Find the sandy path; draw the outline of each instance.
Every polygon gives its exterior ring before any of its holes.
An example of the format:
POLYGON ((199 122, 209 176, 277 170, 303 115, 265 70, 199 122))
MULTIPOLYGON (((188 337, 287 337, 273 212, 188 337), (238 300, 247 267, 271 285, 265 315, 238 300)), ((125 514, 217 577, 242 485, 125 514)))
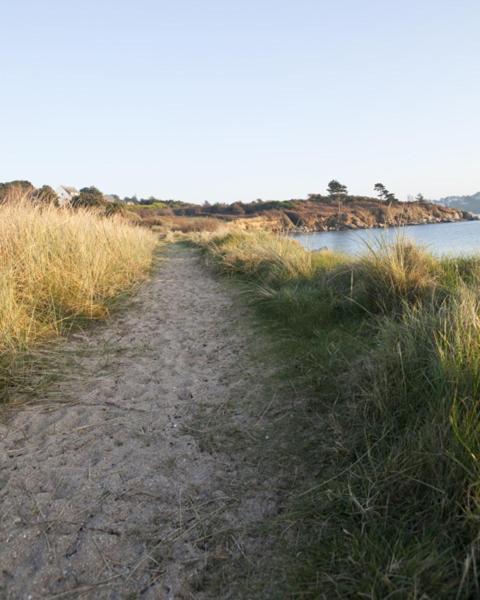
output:
MULTIPOLYGON (((23 407, 0 428, 0 598, 141 598, 170 599, 212 597, 208 582, 210 574, 238 553, 255 552, 255 539, 240 534, 274 510, 275 497, 267 480, 258 481, 256 466, 248 463, 236 444, 207 443, 209 432, 203 425, 229 403, 247 399, 261 406, 268 402, 262 380, 262 367, 254 364, 246 349, 253 335, 232 294, 203 267, 195 251, 174 247, 154 278, 143 287, 130 308, 67 345, 74 348, 75 363, 41 404, 23 407)), ((251 421, 239 411, 235 418, 235 430, 253 430, 251 421)), ((218 598, 239 597, 227 581, 218 598)))

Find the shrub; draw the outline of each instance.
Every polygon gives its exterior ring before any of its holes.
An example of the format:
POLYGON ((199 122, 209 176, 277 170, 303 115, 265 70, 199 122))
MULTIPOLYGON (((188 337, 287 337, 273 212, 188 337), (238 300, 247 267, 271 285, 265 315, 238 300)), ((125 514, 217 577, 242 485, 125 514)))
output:
POLYGON ((58 197, 55 191, 48 185, 44 185, 40 188, 30 193, 30 198, 33 202, 37 203, 58 205, 58 197))
POLYGON ((81 189, 79 195, 74 197, 71 202, 71 206, 76 208, 81 207, 95 207, 104 206, 106 203, 103 196, 102 192, 92 185, 91 187, 86 187, 81 189))

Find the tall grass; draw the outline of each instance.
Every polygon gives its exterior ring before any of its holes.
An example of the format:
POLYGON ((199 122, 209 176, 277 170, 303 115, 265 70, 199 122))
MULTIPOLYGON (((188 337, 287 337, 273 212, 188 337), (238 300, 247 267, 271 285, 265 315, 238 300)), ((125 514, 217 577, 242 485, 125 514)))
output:
POLYGON ((95 319, 105 317, 108 313, 109 302, 120 293, 145 276, 152 262, 152 254, 157 241, 150 232, 129 225, 119 217, 106 218, 85 210, 58 209, 52 206, 33 205, 28 201, 15 198, 0 205, 0 395, 13 376, 12 366, 19 355, 29 350, 39 341, 62 333, 77 318, 95 319))
POLYGON ((305 407, 314 417, 294 431, 291 422, 281 438, 292 454, 301 453, 307 472, 319 474, 292 491, 290 510, 284 513, 297 544, 290 551, 290 596, 302 598, 480 598, 479 570, 480 514, 480 262, 479 258, 437 259, 423 249, 401 238, 394 244, 371 247, 357 260, 324 253, 309 254, 291 241, 264 234, 239 234, 209 241, 205 248, 225 272, 240 273, 250 284, 250 294, 288 352, 288 363, 296 366, 289 375, 316 390, 316 402, 305 407))
POLYGON ((427 299, 437 287, 439 271, 438 262, 424 249, 414 244, 400 235, 392 245, 383 240, 366 246, 366 251, 359 261, 357 278, 364 289, 370 307, 386 314, 400 313, 403 307, 419 303, 427 299))
POLYGON ((235 272, 254 277, 263 281, 276 282, 283 282, 300 277, 307 278, 313 276, 317 271, 343 262, 343 257, 327 251, 319 253, 312 253, 307 251, 295 240, 265 232, 256 232, 252 233, 235 231, 226 235, 214 236, 207 238, 207 247, 210 253, 218 259, 219 266, 226 271, 235 272))

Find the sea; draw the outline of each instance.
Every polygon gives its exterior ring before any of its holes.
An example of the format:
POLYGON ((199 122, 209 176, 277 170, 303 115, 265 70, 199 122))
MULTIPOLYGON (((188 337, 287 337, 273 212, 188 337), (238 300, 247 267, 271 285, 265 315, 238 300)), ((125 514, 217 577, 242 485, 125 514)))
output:
POLYGON ((366 251, 368 246, 384 241, 390 242, 402 236, 412 240, 421 245, 437 256, 454 256, 480 254, 480 220, 435 224, 413 225, 390 228, 378 228, 298 234, 294 234, 290 236, 299 241, 306 249, 313 250, 327 248, 333 251, 355 255, 359 255, 366 251))

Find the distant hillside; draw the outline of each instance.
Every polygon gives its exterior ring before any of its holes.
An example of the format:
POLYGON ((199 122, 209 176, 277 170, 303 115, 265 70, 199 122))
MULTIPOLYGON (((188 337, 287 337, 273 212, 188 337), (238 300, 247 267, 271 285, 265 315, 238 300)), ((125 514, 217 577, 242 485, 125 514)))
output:
POLYGON ((433 201, 434 203, 453 208, 458 208, 458 209, 480 214, 480 191, 472 195, 458 196, 450 196, 442 198, 438 200, 433 201))
MULTIPOLYGON (((345 187, 339 184, 344 190, 330 195, 312 194, 306 199, 276 200, 211 204, 206 202, 202 205, 173 200, 125 198, 121 199, 115 195, 105 195, 94 186, 82 188, 72 196, 69 187, 60 188, 70 194, 68 201, 46 184, 37 190, 29 181, 0 182, 0 203, 16 190, 24 197, 35 203, 65 204, 74 208, 82 206, 95 207, 109 215, 118 212, 129 215, 146 225, 163 227, 172 221, 172 217, 214 217, 221 221, 234 221, 243 227, 251 229, 255 228, 279 231, 315 232, 405 225, 449 222, 475 219, 471 212, 480 212, 480 193, 472 196, 445 198, 434 203, 426 201, 400 202, 391 194, 385 199, 348 195, 345 187)), ((202 227, 206 226, 208 220, 203 218, 202 227)), ((214 219, 208 219, 209 226, 214 219)))
POLYGON ((174 205, 163 202, 153 203, 149 206, 138 206, 134 208, 146 224, 161 225, 164 218, 170 216, 213 217, 227 221, 234 221, 246 228, 260 228, 278 231, 301 231, 305 232, 326 231, 419 224, 448 222, 473 219, 472 215, 465 211, 443 206, 425 201, 409 202, 390 201, 386 202, 375 198, 343 195, 330 196, 312 195, 307 199, 295 199, 283 201, 265 201, 259 200, 249 203, 238 202, 231 204, 207 204, 201 205, 177 203, 174 205))

